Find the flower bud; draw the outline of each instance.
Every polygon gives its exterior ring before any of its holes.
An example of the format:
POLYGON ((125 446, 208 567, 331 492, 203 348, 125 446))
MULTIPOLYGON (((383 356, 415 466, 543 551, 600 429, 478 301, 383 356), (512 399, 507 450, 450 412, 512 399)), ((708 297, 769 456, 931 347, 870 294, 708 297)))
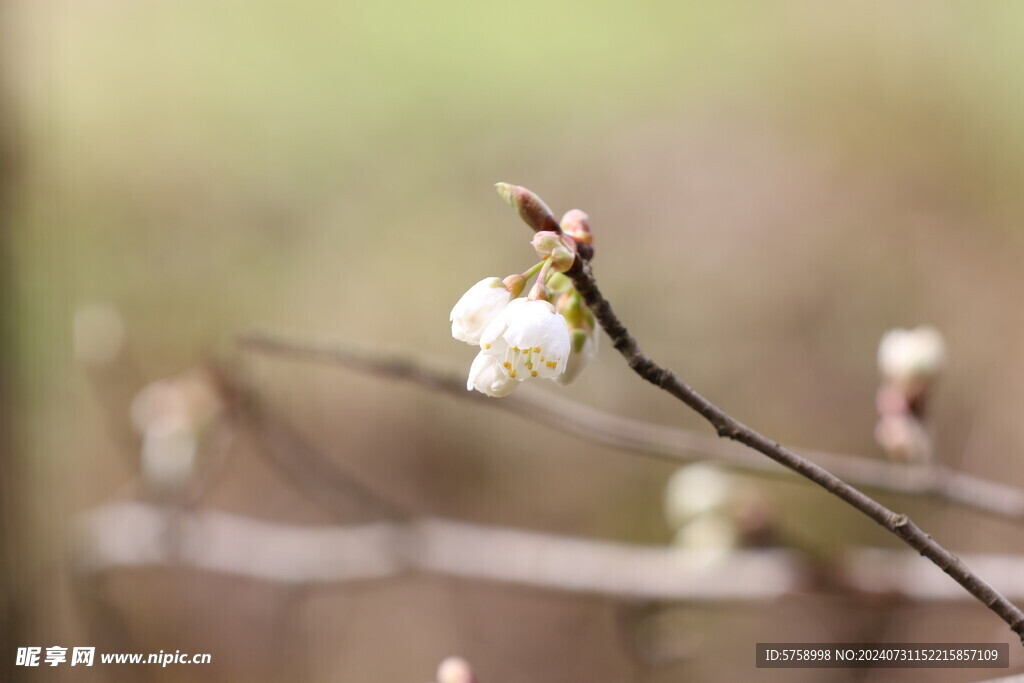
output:
POLYGON ((527 297, 531 301, 541 301, 548 302, 550 301, 550 297, 544 278, 541 277, 536 280, 527 297))
POLYGON ((141 470, 144 480, 158 492, 171 492, 179 490, 192 478, 196 465, 199 442, 198 436, 193 431, 182 431, 166 432, 151 430, 144 433, 141 455, 141 470))
POLYGON ((582 301, 582 297, 574 290, 565 293, 560 296, 556 305, 557 311, 565 318, 570 329, 580 329, 591 332, 595 327, 594 316, 582 301))
POLYGON ((536 231, 548 231, 559 232, 559 227, 552 212, 538 196, 524 187, 503 183, 497 183, 496 188, 500 196, 512 207, 517 210, 520 218, 536 231))
POLYGON ((181 431, 200 432, 222 413, 225 407, 224 398, 215 378, 208 371, 200 369, 187 372, 175 377, 154 382, 143 388, 133 399, 130 408, 131 419, 141 435, 153 431, 166 433, 181 431))
POLYGON ((878 352, 878 364, 883 380, 883 388, 878 400, 878 406, 881 413, 886 414, 908 412, 920 420, 924 415, 933 386, 945 363, 945 345, 941 334, 932 327, 923 326, 912 330, 894 329, 887 332, 882 338, 878 352), (900 407, 900 398, 904 405, 900 407))
POLYGON ((580 210, 574 208, 563 215, 560 226, 565 234, 573 238, 577 246, 576 251, 583 260, 590 261, 594 253, 592 241, 592 235, 589 227, 587 214, 580 210))
POLYGON ((678 547, 710 554, 715 557, 739 547, 741 543, 741 534, 735 522, 727 516, 718 514, 710 514, 695 518, 678 529, 673 539, 673 544, 678 547))
POLYGON ((598 339, 594 315, 583 302, 578 292, 573 288, 558 297, 556 309, 565 319, 570 333, 570 356, 564 373, 555 379, 558 384, 567 385, 574 381, 597 355, 598 349, 598 339))
POLYGON ((447 658, 441 662, 437 672, 437 683, 476 683, 477 680, 468 662, 460 657, 453 656, 447 658))
POLYGON ((544 258, 550 255, 553 249, 563 245, 562 237, 559 233, 551 231, 538 231, 531 240, 531 244, 540 258, 544 258))
POLYGON ((563 273, 568 271, 574 264, 576 257, 575 246, 571 249, 564 247, 557 247, 552 251, 551 258, 551 268, 556 272, 563 273))
POLYGON ((172 378, 153 382, 142 389, 131 402, 131 418, 142 436, 141 469, 146 481, 158 491, 167 492, 178 490, 189 481, 195 469, 203 433, 225 409, 225 399, 215 377, 207 370, 194 370, 172 378))
POLYGON ((531 243, 540 258, 551 258, 551 268, 557 272, 564 272, 571 268, 576 256, 576 244, 570 237, 552 231, 542 231, 536 233, 531 243))
POLYGON ((555 272, 548 279, 547 284, 549 291, 554 294, 563 294, 575 291, 572 280, 564 274, 555 272))
POLYGON ((589 336, 586 330, 580 329, 573 329, 570 334, 571 352, 576 353, 581 353, 589 336))
POLYGON ((696 463, 678 469, 670 478, 667 484, 664 502, 666 519, 671 527, 679 529, 696 517, 711 513, 719 513, 724 511, 732 495, 733 481, 731 477, 716 466, 703 463, 696 463))
POLYGON ((592 244, 592 234, 589 227, 587 214, 581 210, 577 209, 572 209, 564 214, 561 220, 560 226, 563 232, 573 238, 577 243, 589 245, 592 244))
POLYGON ((879 346, 878 359, 879 368, 884 378, 904 383, 908 383, 918 380, 928 380, 937 377, 945 363, 945 345, 942 335, 934 327, 922 326, 912 330, 896 329, 888 331, 883 337, 879 346))
POLYGON ((504 286, 508 291, 511 298, 515 298, 519 296, 525 287, 527 280, 528 279, 521 274, 514 274, 506 277, 503 281, 504 286))

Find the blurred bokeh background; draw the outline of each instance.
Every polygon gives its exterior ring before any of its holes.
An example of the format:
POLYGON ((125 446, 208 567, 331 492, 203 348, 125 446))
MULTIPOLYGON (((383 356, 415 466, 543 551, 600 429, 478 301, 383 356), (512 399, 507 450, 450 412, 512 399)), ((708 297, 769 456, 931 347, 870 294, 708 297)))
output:
MULTIPOLYGON (((930 415, 939 462, 1024 487, 1024 230, 1024 7, 1017 3, 433 2, 11 0, 2 7, 3 90, 0 99, 0 210, 3 214, 0 496, 3 506, 4 667, 18 645, 93 644, 111 651, 189 650, 214 653, 210 667, 60 669, 11 673, 24 679, 414 681, 430 679, 439 659, 456 652, 472 660, 483 683, 559 681, 798 679, 752 668, 755 641, 1013 641, 1002 623, 974 602, 865 604, 854 598, 793 597, 758 604, 624 605, 608 599, 425 575, 339 586, 281 585, 177 566, 121 569, 82 581, 71 564, 76 515, 102 504, 152 495, 140 475, 141 442, 129 419, 130 400, 145 384, 213 362, 242 378, 263 409, 372 492, 418 514, 638 544, 669 544, 661 500, 672 465, 601 448, 506 414, 356 372, 239 351, 232 335, 253 325, 410 355, 456 373, 468 368, 472 350, 450 338, 447 312, 466 288, 484 276, 520 272, 532 263, 528 231, 492 191, 496 180, 527 185, 560 212, 579 207, 590 213, 601 287, 648 352, 735 415, 785 443, 882 458, 874 439, 877 340, 888 327, 933 323, 947 337, 949 365, 930 415), (115 363, 76 361, 72 333, 77 320, 123 321, 123 350, 115 363)), ((373 519, 368 510, 331 508, 255 455, 266 446, 259 430, 240 429, 191 505, 282 523, 325 525, 373 519)), ((855 545, 896 547, 881 529, 810 486, 783 479, 750 479, 773 506, 780 542, 823 559, 855 545)), ((540 387, 618 414, 705 431, 701 419, 634 377, 608 347, 571 388, 540 387)), ((882 494, 956 552, 1024 552, 1024 533, 1013 525, 935 502, 882 494)))

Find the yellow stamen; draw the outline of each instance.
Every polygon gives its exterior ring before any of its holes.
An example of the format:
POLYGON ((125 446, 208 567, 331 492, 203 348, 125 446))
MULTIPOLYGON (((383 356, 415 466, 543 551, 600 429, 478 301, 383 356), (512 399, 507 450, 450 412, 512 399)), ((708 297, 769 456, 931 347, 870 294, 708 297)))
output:
POLYGON ((491 348, 491 344, 488 343, 484 345, 485 350, 486 349, 490 349, 491 348))
POLYGON ((504 361, 503 365, 506 369, 510 369, 512 368, 512 364, 508 361, 504 361))
POLYGON ((554 361, 546 361, 546 366, 550 368, 556 368, 558 364, 554 361))
POLYGON ((511 370, 510 374, 510 378, 516 378, 517 374, 516 370, 511 370))
POLYGON ((532 370, 531 373, 531 377, 536 377, 538 376, 538 372, 536 370, 532 370))
POLYGON ((534 347, 533 351, 536 353, 540 353, 541 351, 541 347, 537 346, 539 347, 534 347))

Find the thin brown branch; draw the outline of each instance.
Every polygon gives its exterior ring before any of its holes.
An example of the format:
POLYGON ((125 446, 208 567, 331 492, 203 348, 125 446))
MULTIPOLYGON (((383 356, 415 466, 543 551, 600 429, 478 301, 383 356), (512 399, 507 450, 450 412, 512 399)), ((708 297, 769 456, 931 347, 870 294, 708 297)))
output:
POLYGON ((576 287, 619 352, 639 376, 674 396, 703 417, 714 427, 719 436, 744 444, 817 484, 875 521, 933 562, 1008 624, 1024 643, 1024 613, 1006 598, 973 572, 954 555, 921 530, 907 515, 894 512, 815 463, 795 453, 737 420, 709 401, 684 382, 672 371, 657 364, 645 355, 599 290, 588 262, 578 259, 570 274, 576 287))
MULTIPOLYGON (((433 368, 407 355, 384 356, 350 345, 303 339, 265 331, 250 331, 239 335, 236 341, 245 348, 290 358, 342 366, 358 371, 417 384, 476 404, 502 409, 573 434, 592 442, 672 462, 690 462, 696 459, 712 458, 721 465, 745 471, 776 475, 794 475, 791 471, 761 457, 742 446, 692 431, 633 419, 598 410, 577 402, 547 394, 542 402, 530 396, 525 386, 516 394, 500 400, 489 399, 480 393, 466 390, 464 377, 433 368)), ((941 465, 920 465, 889 462, 860 456, 799 449, 802 454, 850 483, 880 491, 927 496, 988 514, 1014 520, 1024 520, 1024 490, 961 473, 941 465)))

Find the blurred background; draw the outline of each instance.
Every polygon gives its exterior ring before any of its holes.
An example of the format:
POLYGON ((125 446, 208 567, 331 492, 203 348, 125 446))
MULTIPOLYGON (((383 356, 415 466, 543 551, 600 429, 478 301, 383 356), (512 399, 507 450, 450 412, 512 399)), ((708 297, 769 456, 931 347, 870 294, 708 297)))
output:
MULTIPOLYGON (((12 669, 23 680, 426 681, 448 654, 467 656, 483 683, 542 681, 822 680, 822 671, 755 671, 752 644, 767 641, 1014 641, 1004 625, 976 602, 871 601, 810 591, 773 600, 643 603, 420 573, 386 580, 312 585, 255 579, 166 562, 87 573, 77 566, 82 514, 115 501, 166 501, 166 485, 146 469, 145 409, 132 399, 151 382, 185 374, 251 408, 224 437, 207 433, 190 472, 186 507, 283 524, 344 525, 386 518, 387 508, 312 493, 265 453, 314 452, 375 497, 410 513, 614 542, 668 547, 674 533, 662 514, 665 485, 675 466, 587 443, 509 414, 359 372, 239 350, 232 337, 254 326, 411 356, 455 374, 467 371, 473 350, 451 339, 447 315, 456 299, 477 279, 522 271, 534 261, 527 230, 493 192, 496 180, 522 184, 540 193, 557 213, 578 207, 590 213, 601 287, 647 352, 735 415, 783 443, 882 458, 874 439, 877 343, 888 327, 933 324, 945 334, 950 362, 929 414, 938 462, 1023 487, 1024 262, 1024 6, 1014 3, 628 3, 310 2, 12 0, 1 8, 0 207, 2 214, 0 412, 5 668, 21 645, 92 645, 109 652, 212 652, 210 666, 12 669)), ((792 479, 742 477, 770 507, 777 542, 828 563, 850 546, 897 547, 886 532, 827 495, 792 479)), ((572 387, 530 387, 613 413, 710 433, 699 417, 635 377, 609 346, 572 387)), ((1016 525, 929 500, 881 494, 955 552, 1024 553, 1024 533, 1016 525)), ((828 680, 919 680, 920 672, 839 671, 828 680)), ((984 671, 930 672, 933 680, 977 680, 984 671)))

